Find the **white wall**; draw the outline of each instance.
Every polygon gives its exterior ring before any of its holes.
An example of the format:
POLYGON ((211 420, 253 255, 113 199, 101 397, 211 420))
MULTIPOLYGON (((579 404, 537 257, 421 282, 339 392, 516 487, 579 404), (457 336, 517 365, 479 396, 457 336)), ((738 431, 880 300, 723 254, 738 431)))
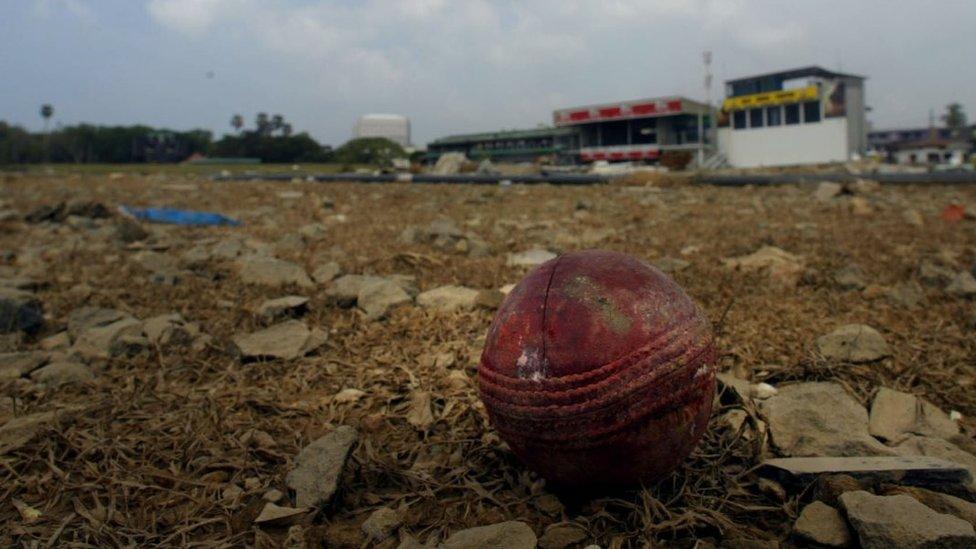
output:
POLYGON ((843 118, 831 118, 815 123, 735 130, 730 128, 720 128, 718 132, 718 146, 733 167, 774 166, 845 161, 849 160, 847 120, 843 118))

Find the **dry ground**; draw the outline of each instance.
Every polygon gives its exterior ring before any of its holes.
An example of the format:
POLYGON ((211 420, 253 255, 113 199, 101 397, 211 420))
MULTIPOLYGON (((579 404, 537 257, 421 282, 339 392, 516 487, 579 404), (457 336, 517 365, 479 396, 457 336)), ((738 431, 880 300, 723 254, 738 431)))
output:
MULTIPOLYGON (((383 505, 401 509, 403 531, 424 542, 466 527, 518 519, 542 533, 549 523, 575 521, 602 547, 637 546, 652 540, 690 547, 696 539, 786 539, 798 510, 797 497, 781 501, 760 491, 751 470, 766 445, 744 431, 732 431, 720 417, 730 406, 717 407, 706 438, 682 468, 654 487, 607 495, 560 494, 563 506, 556 505, 539 477, 523 469, 489 427, 476 393, 475 370, 492 311, 437 314, 412 306, 397 308, 386 320, 366 321, 354 310, 328 305, 321 291, 303 292, 313 299, 306 321, 329 331, 330 341, 319 353, 295 361, 240 364, 226 350, 232 335, 258 327, 246 306, 287 292, 241 284, 231 264, 214 263, 177 286, 156 286, 115 241, 73 228, 6 222, 0 232, 0 250, 10 250, 17 269, 48 284, 40 292, 50 322, 42 336, 59 332, 70 310, 86 304, 123 309, 142 319, 175 310, 214 338, 207 350, 159 349, 137 359, 112 361, 99 368, 96 384, 44 391, 22 382, 4 385, 3 417, 76 404, 84 410, 13 453, 0 457, 0 543, 6 545, 271 546, 302 538, 312 546, 358 547, 365 543, 358 527, 371 511, 383 505), (340 423, 357 427, 362 435, 334 508, 307 518, 299 529, 258 528, 252 524, 268 488, 282 489, 292 458, 308 443, 340 423), (433 392, 435 425, 421 433, 405 420, 409 394, 417 388, 433 392), (353 403, 334 403, 331 397, 344 388, 362 389, 366 396, 353 403), (11 503, 13 497, 42 512, 39 521, 25 521, 11 503), (230 483, 249 488, 237 503, 221 498, 230 483), (467 373, 468 383, 454 384, 446 376, 452 368, 467 373), (270 433, 273 444, 254 444, 253 429, 270 433)), ((679 257, 692 264, 674 276, 715 323, 720 350, 719 368, 775 385, 797 379, 840 379, 865 403, 880 384, 924 395, 943 408, 976 419, 974 303, 923 286, 925 301, 915 308, 837 288, 830 275, 841 266, 859 265, 868 283, 886 287, 916 282, 919 265, 926 258, 960 271, 976 264, 976 221, 943 222, 938 213, 948 203, 976 204, 976 190, 959 187, 886 188, 869 196, 874 212, 855 216, 844 197, 824 205, 810 198, 811 189, 794 187, 744 188, 525 187, 250 183, 220 183, 172 177, 6 177, 1 197, 19 212, 79 196, 107 204, 162 205, 214 210, 242 218, 239 228, 156 228, 176 257, 202 239, 242 235, 272 244, 310 222, 326 223, 327 233, 299 250, 282 244, 276 254, 308 268, 332 258, 346 273, 414 274, 422 291, 449 283, 489 289, 518 281, 524 271, 506 265, 506 254, 538 246, 561 250, 600 246, 644 258, 679 257), (846 323, 866 323, 880 330, 893 348, 893 358, 869 365, 828 365, 814 355, 814 339, 846 323), (728 271, 721 259, 753 252, 767 243, 803 257, 808 271, 795 289, 779 288, 762 275, 728 271), (425 226, 442 216, 487 240, 492 254, 476 259, 398 240, 407 225, 425 226), (902 218, 908 207, 922 213, 925 224, 917 228, 902 218), (302 198, 281 198, 280 191, 304 191, 302 198)), ((19 349, 37 348, 36 340, 24 340, 19 349)))

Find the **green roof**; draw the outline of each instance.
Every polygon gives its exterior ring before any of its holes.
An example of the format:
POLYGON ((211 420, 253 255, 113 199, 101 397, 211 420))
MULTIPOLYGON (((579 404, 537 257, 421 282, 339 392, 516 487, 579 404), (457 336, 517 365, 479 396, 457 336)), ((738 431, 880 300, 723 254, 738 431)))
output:
POLYGON ((506 139, 526 139, 548 137, 573 134, 576 130, 573 128, 562 128, 546 127, 542 128, 519 130, 509 130, 494 132, 455 135, 449 136, 432 141, 429 145, 442 145, 490 141, 506 139))

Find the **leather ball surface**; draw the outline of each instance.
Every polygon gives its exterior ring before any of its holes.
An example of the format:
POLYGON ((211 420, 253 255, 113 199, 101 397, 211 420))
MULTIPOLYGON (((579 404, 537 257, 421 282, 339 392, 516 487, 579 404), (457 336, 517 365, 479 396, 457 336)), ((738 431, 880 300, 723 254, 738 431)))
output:
POLYGON ((515 286, 500 307, 490 327, 478 370, 479 392, 493 426, 523 462, 551 482, 577 486, 628 485, 659 479, 677 467, 690 453, 706 429, 715 389, 714 363, 716 355, 711 327, 703 313, 676 283, 660 271, 628 255, 611 251, 588 250, 563 254, 535 268, 515 286))

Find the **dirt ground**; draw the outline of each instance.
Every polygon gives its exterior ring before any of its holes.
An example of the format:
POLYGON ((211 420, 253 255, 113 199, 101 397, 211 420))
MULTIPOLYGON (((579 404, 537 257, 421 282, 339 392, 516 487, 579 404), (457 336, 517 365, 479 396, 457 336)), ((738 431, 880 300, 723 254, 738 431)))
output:
MULTIPOLYGON (((73 412, 15 451, 0 457, 0 543, 9 546, 297 546, 358 547, 368 545, 359 525, 381 505, 399 510, 402 534, 433 544, 461 529, 509 520, 524 520, 540 536, 548 525, 566 520, 586 529, 586 542, 615 548, 657 543, 689 547, 697 540, 787 540, 803 495, 780 498, 760 488, 752 470, 770 450, 764 437, 748 426, 734 431, 722 416, 740 403, 716 405, 706 436, 684 466, 654 486, 609 494, 552 493, 538 476, 524 469, 491 428, 477 395, 476 368, 493 310, 437 313, 412 305, 397 307, 383 320, 366 320, 359 311, 330 304, 323 290, 277 289, 242 284, 231 261, 212 261, 174 286, 156 284, 110 232, 64 224, 31 224, 13 219, 0 224, 0 245, 10 272, 38 280, 48 324, 39 335, 11 343, 7 351, 38 349, 40 339, 63 331, 68 313, 84 305, 121 309, 141 319, 176 311, 213 338, 206 348, 172 347, 96 364, 94 382, 45 389, 25 379, 3 381, 0 419, 69 407, 73 412), (356 427, 361 434, 334 505, 303 517, 295 528, 253 525, 269 489, 287 491, 283 480, 300 449, 340 424, 356 427), (265 299, 294 293, 312 298, 305 322, 329 332, 326 346, 304 359, 243 364, 228 351, 231 337, 260 327, 249 308, 265 299), (411 393, 430 391, 435 423, 421 431, 406 421, 411 393), (360 399, 332 399, 343 389, 363 390, 360 399), (223 497, 230 484, 245 490, 238 498, 223 497), (41 514, 25 518, 23 504, 41 514)), ((451 283, 486 290, 517 282, 527 270, 506 264, 508 254, 538 247, 557 252, 585 248, 615 249, 645 259, 680 258, 691 265, 672 274, 713 321, 719 349, 718 370, 775 386, 797 380, 839 379, 865 404, 881 385, 924 396, 946 411, 957 410, 970 437, 976 428, 976 306, 923 283, 918 272, 925 261, 959 272, 976 266, 976 220, 944 221, 939 214, 950 203, 976 206, 976 190, 963 187, 887 187, 864 195, 870 211, 852 212, 850 196, 819 203, 808 187, 555 187, 211 182, 202 178, 121 176, 5 177, 0 198, 22 215, 41 205, 82 198, 107 205, 168 206, 217 211, 243 220, 242 227, 150 227, 161 251, 176 258, 200 242, 240 237, 269 244, 276 255, 312 270, 316 264, 335 259, 346 273, 414 275, 421 291, 451 283), (871 364, 829 364, 815 355, 815 338, 851 322, 874 326, 892 347, 892 357, 871 364), (797 286, 774 284, 766 275, 727 269, 722 260, 754 252, 767 244, 801 257, 805 269, 797 286), (405 227, 425 227, 442 217, 487 241, 490 252, 481 258, 400 239, 405 227), (868 290, 843 290, 833 280, 838 268, 859 266, 868 290), (883 297, 883 289, 916 285, 924 299, 914 306, 883 297), (322 234, 296 243, 297 230, 313 222, 325 225, 322 234), (922 225, 906 222, 906 209, 920 213, 922 225)))

